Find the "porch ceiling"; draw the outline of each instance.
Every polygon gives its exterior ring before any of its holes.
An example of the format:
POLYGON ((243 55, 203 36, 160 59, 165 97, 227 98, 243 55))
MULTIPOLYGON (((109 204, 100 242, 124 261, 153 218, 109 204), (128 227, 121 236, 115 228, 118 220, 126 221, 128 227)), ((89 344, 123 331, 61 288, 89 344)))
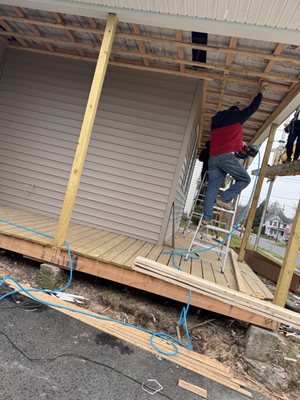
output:
MULTIPOLYGON (((286 44, 210 34, 207 45, 192 44, 192 32, 120 22, 115 38, 110 64, 113 65, 199 79, 203 79, 207 81, 202 129, 202 142, 208 139, 212 116, 218 111, 235 104, 246 106, 252 98, 262 80, 268 84, 266 93, 259 111, 245 124, 244 133, 246 142, 263 141, 266 129, 288 104, 292 100, 300 93, 300 47, 286 44), (192 49, 206 51, 206 63, 193 61, 192 49)), ((101 19, 5 5, 0 5, 0 42, 7 47, 88 61, 96 61, 104 32, 106 21, 101 19)))

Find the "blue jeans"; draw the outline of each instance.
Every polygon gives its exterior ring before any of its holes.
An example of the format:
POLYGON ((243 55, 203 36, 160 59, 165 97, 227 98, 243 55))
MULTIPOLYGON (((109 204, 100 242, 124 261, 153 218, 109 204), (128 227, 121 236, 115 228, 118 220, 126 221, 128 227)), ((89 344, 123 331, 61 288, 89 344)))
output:
POLYGON ((220 200, 226 203, 236 198, 243 189, 248 186, 251 180, 248 174, 239 162, 237 158, 231 153, 225 153, 220 155, 214 156, 209 159, 209 180, 204 202, 204 211, 203 220, 211 220, 212 218, 214 204, 220 187, 227 174, 233 177, 236 182, 220 196, 220 200))

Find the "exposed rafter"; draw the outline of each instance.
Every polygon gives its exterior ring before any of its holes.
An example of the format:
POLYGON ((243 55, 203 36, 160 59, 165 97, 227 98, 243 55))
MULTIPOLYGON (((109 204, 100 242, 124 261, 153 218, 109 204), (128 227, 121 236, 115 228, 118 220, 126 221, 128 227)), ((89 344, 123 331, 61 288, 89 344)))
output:
MULTIPOLYGON (((208 135, 211 117, 224 106, 230 106, 238 101, 241 106, 247 106, 262 80, 267 82, 267 97, 263 98, 262 106, 244 126, 245 139, 253 142, 278 114, 287 101, 295 96, 300 89, 300 58, 281 54, 286 45, 278 43, 272 53, 260 46, 254 51, 244 47, 237 37, 230 38, 229 46, 217 46, 197 44, 185 41, 182 30, 169 30, 171 36, 158 37, 157 31, 148 31, 146 25, 142 33, 140 25, 128 24, 129 30, 121 28, 116 34, 110 60, 111 65, 203 80, 207 82, 207 88, 203 105, 201 130, 203 139, 208 135), (191 54, 192 49, 206 51, 208 62, 193 61, 191 54), (220 57, 214 57, 218 53, 220 57)), ((38 17, 28 9, 17 7, 10 7, 10 11, 5 15, 0 15, 0 42, 9 47, 37 53, 87 61, 95 63, 103 37, 103 21, 90 17, 74 17, 61 13, 43 11, 38 17)))

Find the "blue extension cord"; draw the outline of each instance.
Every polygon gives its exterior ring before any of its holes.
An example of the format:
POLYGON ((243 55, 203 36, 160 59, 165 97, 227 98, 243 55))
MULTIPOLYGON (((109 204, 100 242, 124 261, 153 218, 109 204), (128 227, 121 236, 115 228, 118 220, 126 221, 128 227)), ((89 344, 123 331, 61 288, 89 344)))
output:
MULTIPOLYGON (((187 316, 190 304, 192 293, 192 291, 189 292, 187 306, 182 309, 178 322, 178 326, 184 326, 188 345, 185 344, 168 334, 159 332, 154 332, 122 321, 99 316, 99 315, 71 308, 66 306, 54 304, 46 301, 41 300, 34 296, 31 292, 39 292, 48 294, 62 292, 69 288, 73 277, 73 265, 71 252, 68 244, 65 240, 65 244, 68 252, 70 273, 68 282, 64 288, 58 290, 38 289, 25 289, 15 278, 8 276, 0 281, 0 287, 8 280, 12 281, 20 288, 4 294, 0 297, 0 301, 9 296, 18 293, 24 292, 32 299, 44 305, 74 312, 101 320, 113 322, 139 330, 150 334, 150 342, 152 347, 161 354, 168 356, 174 356, 178 354, 178 345, 183 347, 188 350, 192 350, 192 345, 188 329, 187 320, 187 316), (155 337, 159 338, 165 341, 170 341, 175 351, 168 353, 162 350, 157 347, 154 342, 155 337)), ((0 222, 10 225, 47 238, 53 239, 54 236, 43 233, 0 218, 0 222)))
MULTIPOLYGON (((161 354, 168 356, 174 356, 178 354, 178 344, 188 350, 192 350, 192 345, 188 330, 187 317, 192 294, 191 289, 189 292, 187 306, 182 309, 178 322, 179 327, 184 326, 186 336, 188 345, 181 342, 177 339, 165 333, 151 331, 122 321, 104 317, 98 315, 64 306, 55 304, 41 300, 32 295, 31 292, 40 292, 50 294, 65 291, 71 285, 73 274, 73 266, 70 248, 66 240, 65 243, 68 253, 69 259, 69 267, 70 273, 68 282, 64 288, 55 291, 51 290, 33 289, 27 290, 14 278, 9 276, 0 281, 0 287, 8 280, 15 282, 20 289, 14 290, 5 294, 0 297, 0 301, 7 297, 16 293, 24 292, 31 298, 36 301, 47 306, 63 309, 91 317, 97 319, 121 324, 150 334, 150 342, 152 347, 161 354), (174 351, 170 353, 165 352, 157 347, 153 341, 156 336, 166 341, 171 341, 174 351)), ((245 209, 242 214, 238 222, 234 226, 232 230, 221 242, 206 249, 200 250, 196 250, 188 252, 184 251, 163 252, 166 254, 172 254, 173 260, 173 264, 178 270, 182 267, 178 267, 174 261, 175 255, 197 254, 201 252, 209 251, 220 246, 233 234, 240 224, 246 213, 254 193, 258 177, 257 174, 251 195, 245 209)), ((54 236, 40 232, 0 218, 0 222, 23 229, 30 232, 44 237, 53 239, 54 236)), ((258 165, 260 165, 260 153, 258 153, 259 159, 258 165)))
MULTIPOLYGON (((201 253, 212 250, 213 249, 222 246, 232 235, 238 228, 239 226, 242 222, 250 205, 256 186, 258 178, 259 175, 257 173, 255 180, 252 190, 252 191, 247 204, 241 215, 241 216, 230 232, 226 235, 222 241, 208 248, 195 250, 187 251, 183 249, 175 249, 169 252, 163 252, 163 254, 170 254, 172 255, 172 259, 173 267, 179 270, 182 270, 182 267, 176 264, 175 259, 176 255, 189 255, 188 259, 189 258, 193 258, 192 259, 198 258, 198 254, 201 253), (197 255, 194 258, 193 255, 197 255)), ((258 170, 260 166, 260 152, 258 152, 258 170)))

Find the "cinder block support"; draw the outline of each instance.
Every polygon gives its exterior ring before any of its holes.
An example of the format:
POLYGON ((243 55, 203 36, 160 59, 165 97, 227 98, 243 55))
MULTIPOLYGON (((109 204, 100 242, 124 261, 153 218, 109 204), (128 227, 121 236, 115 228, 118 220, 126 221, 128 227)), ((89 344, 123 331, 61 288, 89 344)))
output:
POLYGON ((41 264, 37 279, 37 283, 39 287, 39 288, 46 289, 55 290, 60 289, 66 285, 67 281, 66 275, 62 269, 54 265, 43 263, 45 264, 41 264))

